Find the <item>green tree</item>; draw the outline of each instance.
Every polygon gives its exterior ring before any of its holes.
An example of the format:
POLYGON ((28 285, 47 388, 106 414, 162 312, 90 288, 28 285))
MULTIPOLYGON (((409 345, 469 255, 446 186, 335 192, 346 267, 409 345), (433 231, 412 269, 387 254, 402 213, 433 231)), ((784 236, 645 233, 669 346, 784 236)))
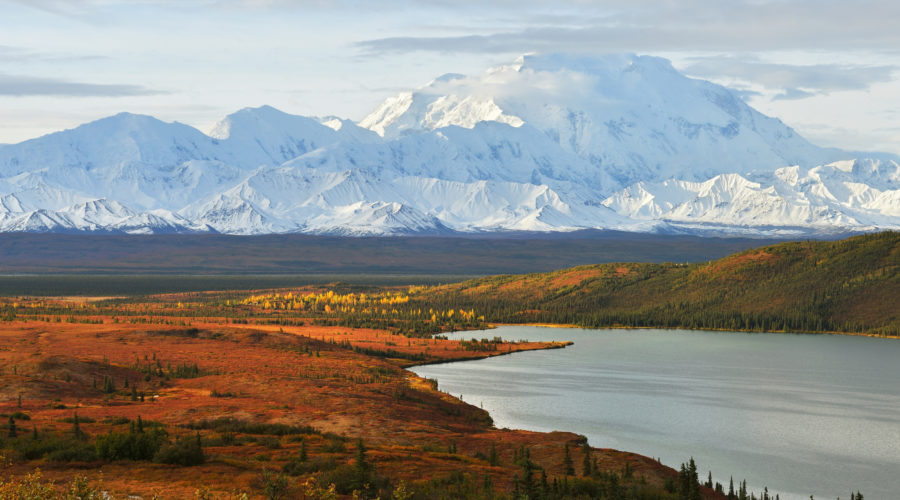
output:
POLYGON ((73 427, 72 431, 75 438, 81 440, 86 439, 86 434, 81 430, 79 418, 76 411, 73 416, 73 427))
POLYGON ((592 469, 591 450, 589 445, 585 442, 582 447, 583 456, 582 469, 582 475, 585 477, 590 477, 592 474, 592 469))
POLYGON ((7 434, 8 438, 16 438, 17 436, 17 430, 15 421, 13 417, 9 415, 8 424, 8 430, 7 434))
POLYGON ((574 476, 575 473, 573 464, 568 443, 566 443, 564 449, 564 460, 563 458, 564 474, 567 476, 574 476))
POLYGON ((365 447, 362 439, 360 438, 357 442, 356 450, 354 458, 353 471, 353 475, 354 489, 364 490, 370 482, 370 478, 371 466, 367 460, 365 447))

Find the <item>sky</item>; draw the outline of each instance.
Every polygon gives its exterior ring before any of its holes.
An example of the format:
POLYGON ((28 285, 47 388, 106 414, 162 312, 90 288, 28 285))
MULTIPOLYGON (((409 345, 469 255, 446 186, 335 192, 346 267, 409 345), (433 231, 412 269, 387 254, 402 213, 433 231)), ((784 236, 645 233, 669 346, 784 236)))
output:
POLYGON ((423 85, 445 72, 476 75, 530 52, 631 53, 665 56, 684 74, 713 81, 737 90, 752 107, 779 118, 816 144, 854 150, 900 152, 900 2, 861 0, 614 0, 499 1, 441 0, 0 0, 0 143, 14 143, 124 111, 152 115, 163 120, 184 122, 206 132, 223 116, 248 106, 271 105, 288 113, 319 116, 333 115, 359 120, 388 96, 423 85))

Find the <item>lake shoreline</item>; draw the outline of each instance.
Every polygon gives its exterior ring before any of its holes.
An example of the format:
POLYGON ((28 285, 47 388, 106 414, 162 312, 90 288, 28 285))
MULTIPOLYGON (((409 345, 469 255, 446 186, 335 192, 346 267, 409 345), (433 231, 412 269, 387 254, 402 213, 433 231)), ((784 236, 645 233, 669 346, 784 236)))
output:
MULTIPOLYGON (((845 474, 831 474, 828 460, 817 460, 805 473, 805 481, 778 478, 765 460, 760 468, 746 452, 766 453, 766 446, 776 446, 770 453, 784 461, 782 469, 790 470, 792 461, 819 448, 806 434, 823 422, 838 442, 847 433, 839 428, 828 428, 829 420, 857 418, 845 413, 818 414, 826 420, 803 424, 821 408, 840 409, 830 400, 811 400, 811 407, 787 410, 802 403, 789 395, 801 390, 841 387, 827 380, 814 387, 821 366, 835 366, 841 363, 815 361, 820 350, 839 360, 845 354, 833 352, 840 346, 854 346, 868 358, 894 344, 867 342, 847 344, 852 337, 896 338, 876 335, 836 333, 821 336, 791 332, 739 332, 735 330, 637 328, 582 328, 575 325, 515 324, 494 324, 490 329, 511 328, 501 333, 506 340, 523 339, 536 342, 566 339, 585 346, 565 358, 587 358, 605 374, 613 374, 600 384, 584 378, 583 368, 556 355, 529 357, 523 362, 512 357, 492 363, 466 364, 464 368, 429 372, 410 367, 419 376, 437 379, 446 394, 466 394, 468 404, 485 407, 498 427, 548 432, 552 429, 564 429, 588 437, 598 450, 604 448, 634 450, 646 458, 660 456, 670 465, 693 455, 728 480, 728 473, 746 474, 753 490, 779 483, 782 498, 809 499, 809 494, 794 494, 808 490, 817 497, 831 498, 850 486, 876 498, 883 498, 877 487, 891 489, 894 480, 865 474, 855 469, 845 474), (760 446, 754 442, 762 436, 729 428, 714 440, 720 443, 735 441, 743 446, 708 447, 691 432, 672 427, 665 435, 659 434, 668 424, 629 428, 646 424, 638 414, 637 419, 611 420, 604 412, 610 408, 660 415, 661 419, 688 422, 688 429, 706 429, 732 420, 757 425, 779 416, 762 407, 746 406, 746 400, 773 395, 774 408, 785 408, 776 433, 781 435, 789 429, 799 437, 792 436, 795 456, 777 451, 783 444, 775 440, 760 446), (715 418, 707 416, 703 399, 724 397, 708 390, 734 382, 740 383, 729 390, 738 406, 712 407, 726 412, 715 418), (558 399, 579 400, 578 388, 586 389, 585 398, 598 391, 603 393, 602 405, 594 410, 573 410, 558 399), (562 331, 530 335, 517 327, 580 330, 569 336, 562 331), (699 402, 700 413, 681 414, 670 405, 699 402), (694 355, 696 372, 681 376, 685 353, 694 355), (616 346, 639 345, 633 358, 620 359, 616 346), (801 368, 784 356, 782 348, 814 364, 801 368), (617 335, 609 330, 656 330, 655 335, 617 335), (828 481, 809 480, 810 470, 835 477, 828 481), (732 374, 734 356, 744 356, 749 353, 756 357, 738 365, 732 374), (769 335, 707 336, 698 333, 765 333, 769 335), (651 397, 673 402, 659 407, 646 406, 651 397), (643 359, 646 365, 636 371, 626 367, 643 359), (668 335, 667 330, 682 330, 696 335, 668 335), (547 406, 553 417, 542 414, 541 405, 547 406), (659 351, 646 358, 644 349, 659 351), (780 372, 787 377, 783 386, 778 377, 780 372), (669 359, 677 361, 670 367, 666 366, 669 359), (679 377, 687 383, 679 387, 679 377), (596 352, 596 345, 607 346, 596 352)), ((867 450, 861 457, 876 460, 884 457, 867 450)), ((472 331, 457 331, 456 337, 469 335, 472 331)), ((882 397, 897 397, 890 389, 882 397)), ((885 464, 895 460, 888 455, 885 464)))
MULTIPOLYGON (((541 323, 490 323, 485 330, 495 329, 502 326, 522 326, 567 329, 602 330, 680 330, 747 333, 756 334, 782 334, 810 336, 821 335, 852 336, 878 338, 894 340, 900 340, 900 336, 883 335, 859 332, 841 332, 833 331, 809 332, 774 330, 763 331, 757 330, 749 330, 737 328, 710 328, 683 326, 673 327, 645 326, 585 326, 573 324, 541 323)), ((477 330, 458 330, 459 332, 466 331, 479 331, 477 330)))

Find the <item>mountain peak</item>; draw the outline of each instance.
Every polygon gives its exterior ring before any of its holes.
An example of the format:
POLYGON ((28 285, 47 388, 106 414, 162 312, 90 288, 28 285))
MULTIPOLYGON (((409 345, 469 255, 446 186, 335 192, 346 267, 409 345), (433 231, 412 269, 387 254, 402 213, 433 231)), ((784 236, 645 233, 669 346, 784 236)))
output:
POLYGON ((542 131, 560 146, 604 168, 625 185, 647 177, 670 177, 687 173, 692 180, 723 173, 723 169, 742 171, 777 168, 789 164, 815 165, 835 159, 834 154, 812 145, 778 120, 756 112, 725 87, 683 76, 664 58, 626 54, 528 54, 510 65, 493 68, 474 78, 439 78, 426 87, 388 99, 359 124, 389 138, 455 125, 468 128, 481 121, 496 121, 516 126, 529 125, 542 131))
POLYGON ((220 140, 228 139, 237 133, 255 132, 262 128, 270 129, 279 125, 302 117, 288 114, 268 105, 257 107, 247 107, 228 115, 217 123, 207 135, 220 140))

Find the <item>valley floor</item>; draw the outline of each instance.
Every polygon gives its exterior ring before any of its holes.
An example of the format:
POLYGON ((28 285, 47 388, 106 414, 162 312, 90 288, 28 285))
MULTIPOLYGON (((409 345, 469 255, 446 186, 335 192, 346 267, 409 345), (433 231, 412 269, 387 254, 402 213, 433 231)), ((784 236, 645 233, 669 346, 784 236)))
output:
MULTIPOLYGON (((251 497, 293 498, 328 498, 327 485, 336 484, 338 494, 359 490, 369 497, 407 491, 415 498, 493 498, 541 488, 541 470, 546 476, 545 485, 582 483, 566 471, 566 449, 582 477, 583 437, 565 432, 541 433, 493 428, 489 414, 439 390, 436 382, 419 378, 402 368, 411 364, 496 355, 523 350, 561 347, 553 343, 501 343, 485 351, 466 350, 460 341, 408 337, 382 330, 325 326, 287 326, 233 323, 223 318, 167 318, 164 323, 136 324, 114 316, 92 318, 90 324, 74 322, 62 315, 0 323, 0 406, 2 416, 0 499, 38 468, 44 481, 54 481, 59 489, 81 475, 116 498, 158 498, 229 497, 246 493, 251 497), (172 449, 170 443, 200 441, 205 459, 202 464, 188 466, 169 463, 159 452, 138 459, 108 443, 151 432, 162 428, 163 450, 172 449), (362 470, 359 443, 364 445, 362 470)), ((605 449, 590 449, 595 484, 607 485, 610 478, 633 498, 667 498, 678 473, 645 456, 605 449)), ((706 498, 719 498, 709 490, 703 489, 706 498)))

